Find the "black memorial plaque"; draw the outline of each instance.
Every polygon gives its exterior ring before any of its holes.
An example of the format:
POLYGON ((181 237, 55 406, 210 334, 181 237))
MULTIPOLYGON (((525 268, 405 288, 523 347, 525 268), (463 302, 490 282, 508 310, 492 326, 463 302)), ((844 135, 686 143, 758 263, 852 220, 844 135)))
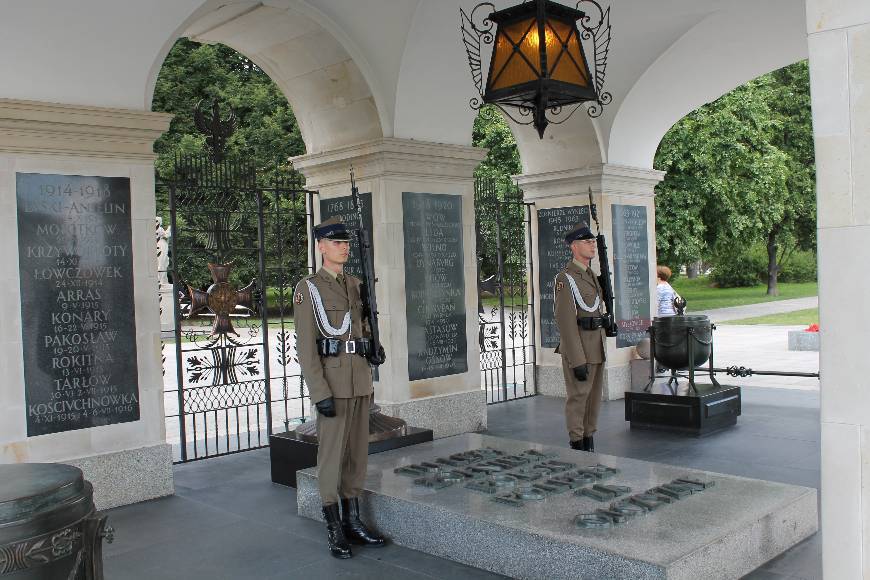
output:
MULTIPOLYGON (((351 196, 344 196, 336 198, 321 199, 320 204, 321 222, 334 216, 339 218, 349 229, 355 230, 359 228, 358 215, 351 196)), ((362 270, 360 260, 358 239, 355 232, 352 236, 349 260, 345 265, 345 271, 357 277, 362 279, 362 270)), ((374 253, 372 210, 372 193, 360 193, 359 195, 365 226, 370 234, 374 253)))
POLYGON ((403 192, 403 223, 409 380, 416 380, 468 372, 465 299, 465 280, 462 233, 462 198, 458 195, 433 194, 403 192))
POLYGON ((24 370, 28 437, 139 420, 139 411, 131 229, 130 178, 74 176, 18 173, 16 187, 24 370))
POLYGON ((616 343, 618 348, 633 346, 637 344, 646 336, 646 332, 651 323, 650 312, 650 281, 646 206, 641 206, 612 204, 611 208, 613 228, 614 264, 614 288, 616 307, 616 318, 619 329, 616 343))
POLYGON ((554 315, 554 281, 556 276, 567 264, 571 259, 571 252, 564 240, 565 234, 578 224, 589 221, 589 206, 573 206, 569 207, 542 209, 538 210, 538 249, 541 331, 541 347, 546 348, 556 348, 559 344, 560 338, 554 315))

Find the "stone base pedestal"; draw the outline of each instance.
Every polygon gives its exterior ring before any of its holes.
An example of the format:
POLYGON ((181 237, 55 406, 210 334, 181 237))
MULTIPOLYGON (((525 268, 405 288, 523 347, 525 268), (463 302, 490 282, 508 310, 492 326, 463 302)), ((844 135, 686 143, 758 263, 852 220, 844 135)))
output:
POLYGON ((80 468, 86 479, 92 483, 94 490, 94 502, 97 508, 101 510, 148 500, 174 494, 171 447, 168 443, 153 446, 63 461, 64 463, 80 468))
POLYGON ((793 351, 813 351, 818 352, 820 349, 820 332, 809 332, 801 330, 788 332, 788 350, 793 351))
POLYGON ((703 436, 735 425, 738 417, 741 413, 741 389, 737 386, 723 386, 716 388, 710 385, 697 385, 699 393, 697 395, 688 390, 685 379, 682 379, 681 390, 677 390, 677 394, 671 394, 665 383, 656 383, 648 393, 641 390, 625 392, 625 419, 630 422, 632 429, 638 428, 670 431, 699 436, 703 436))
POLYGON ((175 327, 173 292, 173 284, 159 284, 159 299, 160 317, 161 335, 166 336, 173 335, 175 327))
POLYGON ((413 425, 426 429, 431 429, 436 439, 468 432, 484 431, 487 426, 487 417, 486 394, 482 389, 469 392, 419 398, 400 403, 377 402, 384 414, 405 420, 408 425, 413 425))
MULTIPOLYGON (((818 528, 817 493, 815 489, 699 471, 641 461, 474 434, 467 434, 371 456, 363 506, 363 517, 397 544, 515 578, 532 579, 600 579, 607 578, 707 580, 739 578, 816 532, 818 528), (611 501, 600 501, 568 490, 513 505, 492 500, 494 496, 467 488, 465 481, 442 488, 415 484, 415 477, 395 473, 396 468, 488 447, 508 455, 528 455, 529 451, 551 455, 549 461, 563 462, 564 474, 601 463, 619 471, 601 483, 630 487, 625 497, 685 477, 714 483, 710 487, 603 529, 578 528, 574 517, 608 507, 611 501)), ((298 514, 317 520, 322 518, 315 468, 298 472, 298 514)))

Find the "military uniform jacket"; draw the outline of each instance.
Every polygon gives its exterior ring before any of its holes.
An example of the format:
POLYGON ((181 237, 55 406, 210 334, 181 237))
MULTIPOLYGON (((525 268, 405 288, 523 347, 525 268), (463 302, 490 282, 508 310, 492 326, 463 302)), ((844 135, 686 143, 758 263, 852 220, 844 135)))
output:
POLYGON ((347 311, 351 313, 350 331, 335 337, 344 340, 369 337, 368 326, 362 323, 363 308, 360 292, 361 280, 348 274, 344 274, 344 285, 340 285, 336 279, 321 268, 316 274, 306 277, 298 283, 294 297, 294 309, 298 356, 303 376, 308 385, 311 401, 315 403, 328 397, 347 398, 372 394, 373 388, 371 367, 366 359, 358 354, 346 353, 343 342, 341 352, 338 356, 320 357, 317 348, 317 339, 326 337, 319 328, 314 314, 312 298, 307 282, 312 282, 319 292, 325 312, 332 327, 339 328, 347 311))
POLYGON ((576 305, 571 286, 567 279, 568 275, 573 279, 584 302, 591 307, 603 293, 591 268, 583 270, 572 261, 555 277, 554 299, 555 320, 560 333, 560 344, 555 351, 568 359, 568 367, 572 368, 586 364, 599 364, 605 361, 604 341, 606 332, 601 328, 593 330, 583 330, 578 325, 578 318, 601 316, 605 310, 602 302, 594 312, 587 312, 576 305))

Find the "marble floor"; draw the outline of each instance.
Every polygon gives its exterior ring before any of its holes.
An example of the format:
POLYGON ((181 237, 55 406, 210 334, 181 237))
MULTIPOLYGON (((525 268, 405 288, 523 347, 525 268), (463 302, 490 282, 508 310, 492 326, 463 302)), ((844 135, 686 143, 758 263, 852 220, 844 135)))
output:
MULTIPOLYGON (((122 580, 152 579, 215 580, 319 578, 398 579, 496 578, 496 575, 397 546, 357 551, 353 560, 337 561, 327 554, 323 525, 297 516, 295 490, 270 483, 268 449, 264 449, 176 466, 176 496, 110 510, 110 523, 116 528, 116 541, 105 549, 106 578, 122 580)), ((646 431, 631 431, 624 420, 623 401, 604 403, 595 447, 599 452, 731 474, 819 488, 819 393, 813 391, 749 388, 744 391, 744 413, 734 429, 699 439, 646 431)), ((567 447, 562 418, 563 400, 546 397, 534 397, 489 407, 489 434, 567 447)), ((751 580, 821 579, 821 539, 819 533, 748 576, 751 580)))

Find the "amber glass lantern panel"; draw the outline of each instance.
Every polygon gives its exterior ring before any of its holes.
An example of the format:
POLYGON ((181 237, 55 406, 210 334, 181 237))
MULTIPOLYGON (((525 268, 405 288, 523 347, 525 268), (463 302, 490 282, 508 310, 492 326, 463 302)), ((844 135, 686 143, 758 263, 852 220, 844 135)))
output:
POLYGON ((584 87, 589 86, 589 76, 576 28, 566 23, 556 20, 549 20, 545 28, 547 41, 547 60, 550 71, 550 78, 560 81, 584 87))
POLYGON ((498 29, 492 57, 491 76, 488 89, 493 90, 503 89, 538 80, 540 76, 540 56, 537 23, 534 17, 526 20, 507 25, 498 29))

